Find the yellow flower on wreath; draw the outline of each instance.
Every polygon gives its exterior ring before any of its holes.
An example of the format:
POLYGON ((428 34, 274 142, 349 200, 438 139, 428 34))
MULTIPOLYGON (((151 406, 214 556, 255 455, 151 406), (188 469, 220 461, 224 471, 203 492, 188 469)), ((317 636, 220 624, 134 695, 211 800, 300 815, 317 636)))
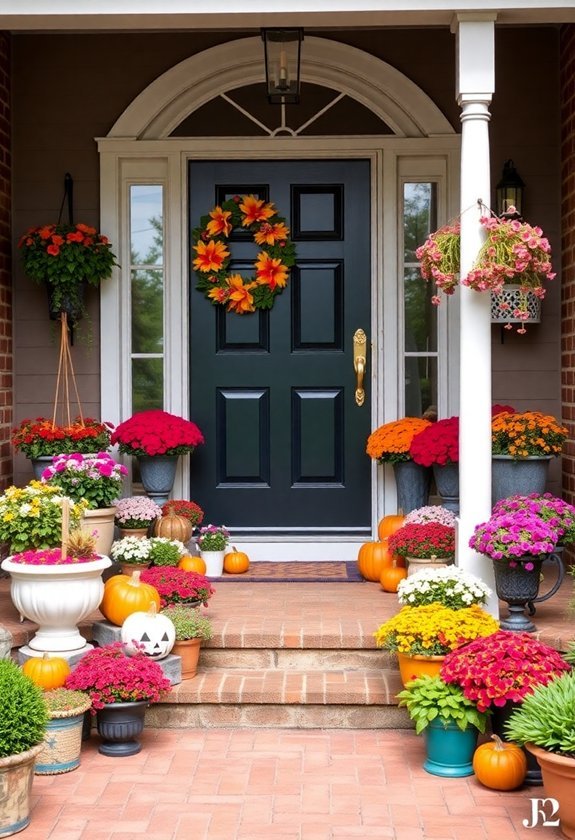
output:
POLYGON ((414 607, 405 606, 394 616, 378 628, 374 635, 378 647, 408 655, 445 655, 451 651, 479 637, 489 636, 499 630, 499 622, 478 605, 459 609, 448 608, 438 603, 414 607))
MULTIPOLYGON (((258 309, 271 309, 275 298, 287 285, 290 269, 295 263, 295 248, 289 237, 289 229, 283 218, 279 216, 273 204, 252 194, 227 199, 200 218, 201 225, 192 231, 193 248, 195 255, 192 265, 198 277, 197 289, 213 304, 226 306, 228 311, 240 314, 251 313, 258 309), (236 274, 227 274, 232 256, 225 240, 242 228, 249 228, 255 243, 261 248, 254 262, 255 276, 247 278, 236 274)), ((238 238, 245 238, 241 233, 238 238)))

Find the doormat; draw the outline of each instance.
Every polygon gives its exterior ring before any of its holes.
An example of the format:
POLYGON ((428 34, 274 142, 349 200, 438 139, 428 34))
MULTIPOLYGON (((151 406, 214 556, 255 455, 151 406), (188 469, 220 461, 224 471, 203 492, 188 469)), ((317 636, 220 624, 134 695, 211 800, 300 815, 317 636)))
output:
POLYGON ((365 579, 359 574, 356 561, 278 562, 256 561, 251 563, 247 572, 239 574, 225 574, 216 578, 210 578, 214 583, 229 582, 235 583, 240 582, 260 583, 269 582, 277 583, 290 582, 332 582, 353 583, 361 582, 365 579))

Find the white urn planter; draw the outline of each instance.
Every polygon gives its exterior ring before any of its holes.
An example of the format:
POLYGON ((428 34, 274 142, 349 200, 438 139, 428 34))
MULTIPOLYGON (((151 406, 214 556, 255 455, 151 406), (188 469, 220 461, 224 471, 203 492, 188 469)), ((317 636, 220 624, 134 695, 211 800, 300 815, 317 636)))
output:
POLYGON ((38 625, 38 629, 27 645, 34 651, 63 652, 80 650, 86 646, 86 641, 79 631, 77 624, 98 608, 103 596, 104 588, 102 572, 112 564, 108 557, 102 556, 94 561, 56 565, 29 565, 13 562, 9 556, 1 564, 1 568, 11 575, 11 599, 20 614, 38 625))

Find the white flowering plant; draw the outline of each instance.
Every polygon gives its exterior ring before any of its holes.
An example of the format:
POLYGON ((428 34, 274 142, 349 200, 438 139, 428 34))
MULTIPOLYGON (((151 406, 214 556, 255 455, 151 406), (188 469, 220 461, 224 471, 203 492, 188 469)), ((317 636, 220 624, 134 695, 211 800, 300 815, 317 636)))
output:
POLYGON ((457 567, 450 566, 436 569, 423 569, 401 581, 398 586, 397 593, 400 604, 410 606, 421 606, 437 603, 453 609, 460 609, 485 603, 491 594, 491 589, 475 576, 457 567))
POLYGON ((434 522, 455 528, 456 522, 456 518, 453 512, 441 506, 437 506, 431 505, 418 508, 413 510, 406 515, 404 521, 404 525, 409 524, 426 524, 430 522, 434 522))
POLYGON ((132 536, 128 536, 118 540, 114 541, 110 550, 110 555, 115 561, 133 564, 140 564, 146 567, 150 561, 150 554, 152 546, 151 540, 132 536))

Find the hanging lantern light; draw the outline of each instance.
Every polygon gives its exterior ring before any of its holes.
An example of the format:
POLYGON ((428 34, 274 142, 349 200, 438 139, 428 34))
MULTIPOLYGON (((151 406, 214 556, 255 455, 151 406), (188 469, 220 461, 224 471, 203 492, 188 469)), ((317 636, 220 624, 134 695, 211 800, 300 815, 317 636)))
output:
POLYGON ((268 100, 270 104, 298 104, 300 100, 301 74, 301 43, 304 37, 302 28, 280 28, 278 29, 262 29, 261 34, 264 45, 266 82, 268 100))
POLYGON ((509 208, 514 207, 516 211, 515 217, 521 217, 522 213, 523 194, 525 185, 518 173, 514 165, 513 161, 510 159, 505 162, 502 177, 496 187, 496 194, 497 216, 509 216, 509 208))

